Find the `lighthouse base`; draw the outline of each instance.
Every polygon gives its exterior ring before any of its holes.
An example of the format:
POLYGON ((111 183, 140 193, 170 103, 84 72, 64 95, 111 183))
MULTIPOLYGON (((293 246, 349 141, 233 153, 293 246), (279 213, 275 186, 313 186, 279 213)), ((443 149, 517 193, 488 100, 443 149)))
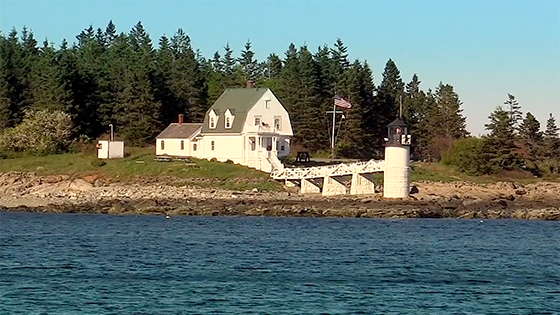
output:
POLYGON ((386 198, 405 198, 409 196, 410 188, 410 146, 387 146, 385 149, 385 164, 383 188, 383 196, 386 198))

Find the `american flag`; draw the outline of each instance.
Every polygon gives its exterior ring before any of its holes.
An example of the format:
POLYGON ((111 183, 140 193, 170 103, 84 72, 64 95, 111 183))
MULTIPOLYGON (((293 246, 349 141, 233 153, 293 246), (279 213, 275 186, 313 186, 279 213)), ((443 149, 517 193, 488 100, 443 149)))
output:
POLYGON ((342 108, 349 109, 350 109, 352 105, 347 101, 338 95, 335 95, 334 102, 335 105, 342 108))

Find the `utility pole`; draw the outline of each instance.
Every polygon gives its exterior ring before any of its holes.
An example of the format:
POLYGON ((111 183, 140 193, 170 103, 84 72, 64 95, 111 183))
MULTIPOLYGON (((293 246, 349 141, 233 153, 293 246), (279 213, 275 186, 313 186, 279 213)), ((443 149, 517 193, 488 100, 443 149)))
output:
POLYGON ((400 97, 400 106, 399 113, 399 117, 402 121, 402 113, 403 109, 402 98, 402 94, 400 97))

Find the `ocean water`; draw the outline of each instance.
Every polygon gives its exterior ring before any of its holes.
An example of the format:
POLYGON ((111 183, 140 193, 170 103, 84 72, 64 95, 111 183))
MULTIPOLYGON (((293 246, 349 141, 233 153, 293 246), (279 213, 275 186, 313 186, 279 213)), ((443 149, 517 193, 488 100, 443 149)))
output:
POLYGON ((410 314, 560 314, 560 222, 497 220, 461 220, 423 219, 401 220, 312 218, 217 217, 114 216, 110 215, 9 213, 0 213, 0 314, 410 314))

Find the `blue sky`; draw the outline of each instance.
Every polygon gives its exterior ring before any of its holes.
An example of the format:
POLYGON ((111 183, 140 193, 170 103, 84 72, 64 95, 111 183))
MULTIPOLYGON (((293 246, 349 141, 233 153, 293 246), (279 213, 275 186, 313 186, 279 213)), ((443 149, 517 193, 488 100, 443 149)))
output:
POLYGON ((25 25, 33 31, 40 43, 45 37, 59 45, 63 37, 72 43, 79 32, 90 25, 104 29, 109 20, 113 20, 119 31, 128 32, 138 21, 142 22, 156 44, 161 34, 171 35, 180 27, 191 37, 194 48, 199 48, 206 57, 210 57, 227 43, 238 53, 249 38, 258 59, 264 59, 271 51, 282 56, 291 42, 299 46, 307 44, 314 52, 319 45, 334 43, 340 36, 348 47, 351 59, 367 60, 374 72, 374 82, 380 84, 383 68, 389 57, 395 61, 405 82, 409 81, 413 73, 418 73, 423 89, 434 88, 441 80, 454 86, 462 101, 468 129, 475 135, 483 133, 491 111, 507 99, 507 93, 515 94, 525 112, 530 111, 538 118, 544 128, 549 113, 553 113, 560 125, 560 0, 508 1, 504 0, 484 1, 365 1, 297 1, 293 0, 273 1, 153 0, 149 1, 115 0, 32 1, 22 0, 0 0, 0 29, 5 33, 15 26, 19 31, 25 25))

